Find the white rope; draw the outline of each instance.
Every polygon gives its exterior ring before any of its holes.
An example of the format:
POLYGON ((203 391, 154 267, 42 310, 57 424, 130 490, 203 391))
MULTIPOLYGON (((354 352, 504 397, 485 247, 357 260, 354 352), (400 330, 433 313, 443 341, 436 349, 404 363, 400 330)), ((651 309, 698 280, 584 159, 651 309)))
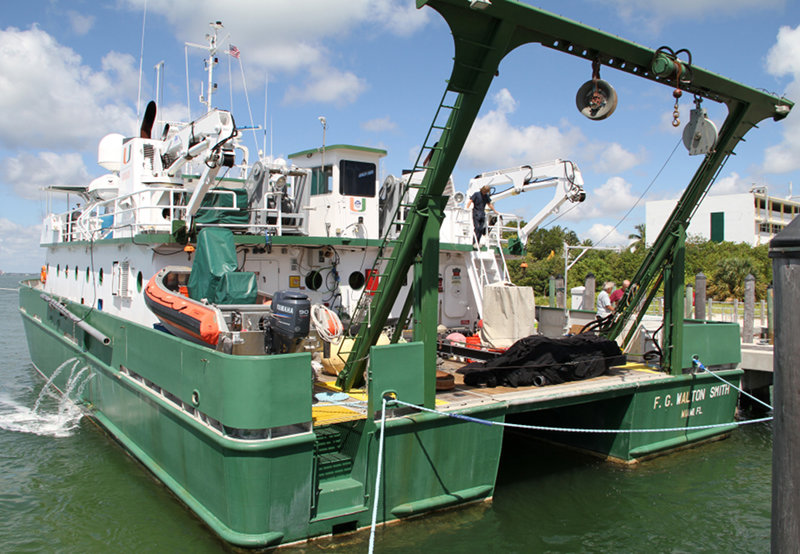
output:
POLYGON ((568 428, 495 422, 453 412, 442 412, 394 399, 394 403, 426 412, 438 415, 485 425, 529 430, 561 432, 607 434, 634 433, 675 432, 680 432, 727 427, 734 425, 741 425, 771 421, 773 417, 768 417, 744 421, 714 424, 691 426, 653 429, 606 429, 584 428, 568 428))
POLYGON ((374 550, 374 544, 379 498, 380 484, 384 442, 385 418, 386 413, 387 397, 382 397, 382 407, 380 433, 379 448, 377 461, 376 478, 374 492, 374 497, 370 536, 369 539, 369 554, 373 554, 374 550))
POLYGON ((313 304, 311 311, 311 320, 315 327, 319 336, 327 342, 333 342, 337 340, 342 336, 344 329, 341 321, 335 312, 334 312, 322 304, 313 304))
POLYGON ((724 383, 729 385, 735 389, 739 392, 761 404, 770 410, 773 410, 773 407, 750 394, 733 384, 726 381, 717 375, 713 372, 707 369, 700 361, 697 356, 694 356, 692 360, 693 364, 697 367, 710 374, 724 383))
MULTIPOLYGON (((530 430, 568 432, 597 433, 613 434, 624 433, 679 432, 708 429, 765 422, 774 419, 769 417, 737 422, 671 428, 651 429, 602 429, 580 428, 567 428, 495 422, 452 412, 443 412, 404 402, 396 398, 390 400, 395 404, 404 406, 441 416, 459 419, 488 426, 495 426, 530 430)), ((369 542, 369 554, 373 554, 379 502, 379 496, 383 457, 387 398, 383 397, 382 402, 379 445, 374 493, 373 509, 369 542)), ((742 392, 742 390, 706 369, 699 361, 695 360, 700 368, 710 373, 725 383, 742 392)))

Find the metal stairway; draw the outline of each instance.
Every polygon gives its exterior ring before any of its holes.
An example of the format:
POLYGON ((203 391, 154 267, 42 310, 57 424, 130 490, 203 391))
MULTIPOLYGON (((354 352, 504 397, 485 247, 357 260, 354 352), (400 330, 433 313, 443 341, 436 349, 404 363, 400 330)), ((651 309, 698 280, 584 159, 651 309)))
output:
POLYGON ((349 430, 333 426, 315 428, 317 439, 315 443, 315 493, 313 497, 312 514, 315 519, 325 519, 345 514, 360 512, 366 510, 365 501, 365 487, 363 481, 353 477, 353 459, 345 447, 345 435, 349 430))
POLYGON ((485 286, 501 282, 510 282, 510 278, 504 257, 499 261, 494 248, 490 248, 483 250, 479 248, 470 252, 467 270, 470 284, 478 313, 483 315, 483 289, 485 286))

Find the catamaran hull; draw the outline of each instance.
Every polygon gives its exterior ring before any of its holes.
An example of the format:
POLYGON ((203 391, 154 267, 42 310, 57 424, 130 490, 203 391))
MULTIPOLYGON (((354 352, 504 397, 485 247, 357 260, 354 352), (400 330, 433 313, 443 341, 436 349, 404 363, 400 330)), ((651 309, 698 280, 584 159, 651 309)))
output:
MULTIPOLYGON (((223 539, 239 546, 270 546, 368 526, 371 520, 378 452, 378 421, 370 417, 340 425, 313 425, 308 353, 273 356, 230 356, 95 310, 87 315, 88 307, 72 304, 68 307, 112 339, 109 345, 103 345, 46 304, 35 289, 24 285, 20 292, 21 311, 34 364, 48 378, 66 359, 78 357, 94 374, 80 397, 92 417, 157 477, 223 539)), ((417 412, 412 417, 395 414, 387 420, 377 520, 383 522, 492 497, 498 470, 504 428, 417 412)), ((693 418, 684 418, 672 406, 663 406, 665 396, 677 397, 711 385, 714 378, 687 376, 657 380, 646 385, 621 387, 588 397, 554 398, 540 405, 490 401, 458 412, 496 424, 517 417, 540 423, 555 418, 574 426, 596 426, 598 421, 621 428, 660 427, 715 422, 729 425, 702 432, 627 434, 571 441, 611 457, 629 461, 732 430, 736 395, 729 395, 693 418)), ((55 376, 54 384, 65 391, 69 374, 55 376)), ((414 352, 417 343, 390 346, 399 352, 414 352)), ((404 365, 404 357, 393 354, 388 358, 404 365)), ((731 370, 725 378, 735 381, 740 373, 731 370)))
MULTIPOLYGON (((67 359, 78 357, 94 374, 80 399, 89 409, 90 415, 169 488, 224 540, 240 546, 268 546, 365 526, 370 523, 377 453, 374 422, 363 420, 350 428, 351 435, 360 437, 352 447, 358 452, 351 475, 326 480, 319 476, 319 437, 312 430, 309 354, 293 354, 269 357, 229 356, 96 311, 91 314, 92 323, 112 337, 111 345, 104 347, 46 306, 32 289, 22 287, 21 311, 35 367, 47 377, 67 359)), ((391 422, 386 443, 385 480, 379 508, 379 522, 436 508, 492 496, 503 430, 424 418, 391 422)), ((501 421, 501 405, 480 410, 482 417, 501 421)), ((53 383, 64 391, 69 374, 58 375, 53 383)))

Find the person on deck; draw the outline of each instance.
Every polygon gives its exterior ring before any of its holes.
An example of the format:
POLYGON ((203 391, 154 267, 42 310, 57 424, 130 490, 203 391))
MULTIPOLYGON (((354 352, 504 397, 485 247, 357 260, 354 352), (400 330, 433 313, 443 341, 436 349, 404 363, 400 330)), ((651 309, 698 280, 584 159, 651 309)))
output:
POLYGON ((616 307, 618 302, 624 295, 630 285, 630 280, 623 280, 621 288, 615 290, 611 293, 610 298, 611 303, 616 307))
POLYGON ((614 307, 610 299, 610 294, 616 285, 612 282, 608 281, 604 283, 603 288, 597 298, 597 310, 596 317, 598 320, 606 318, 614 311, 614 307))
POLYGON ((68 233, 67 240, 71 241, 76 240, 76 221, 80 218, 81 214, 81 204, 77 203, 75 208, 71 211, 68 223, 68 233))
POLYGON ((480 239, 486 232, 486 219, 485 208, 487 207, 497 213, 491 201, 491 197, 489 193, 490 189, 489 185, 485 185, 478 191, 477 191, 470 197, 466 207, 468 209, 472 206, 472 212, 474 231, 477 243, 480 244, 480 239))

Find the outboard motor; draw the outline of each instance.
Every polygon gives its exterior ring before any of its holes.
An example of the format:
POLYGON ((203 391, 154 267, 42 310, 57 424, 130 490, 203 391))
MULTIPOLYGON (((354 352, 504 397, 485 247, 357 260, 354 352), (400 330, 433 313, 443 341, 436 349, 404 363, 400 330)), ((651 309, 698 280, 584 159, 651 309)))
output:
POLYGON ((269 354, 293 353, 299 351, 303 340, 308 336, 310 327, 310 300, 306 295, 295 291, 286 290, 278 291, 273 295, 271 307, 272 312, 267 320, 265 338, 265 351, 269 354))

